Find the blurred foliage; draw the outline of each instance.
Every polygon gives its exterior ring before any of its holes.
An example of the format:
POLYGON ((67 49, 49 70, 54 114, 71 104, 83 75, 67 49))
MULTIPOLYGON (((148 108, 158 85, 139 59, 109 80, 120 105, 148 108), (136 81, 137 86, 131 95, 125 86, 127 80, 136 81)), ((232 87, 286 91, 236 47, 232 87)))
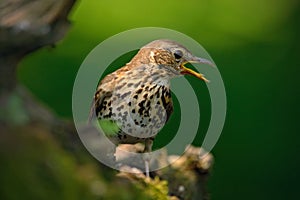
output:
MULTIPOLYGON (((77 170, 77 167, 72 159, 72 156, 68 155, 57 146, 47 132, 43 132, 37 127, 35 127, 36 131, 20 129, 23 132, 19 135, 8 135, 12 130, 2 132, 1 143, 1 151, 0 155, 1 165, 1 199, 85 199, 91 198, 92 193, 88 192, 87 183, 88 176, 77 173, 80 171, 87 173, 93 173, 94 169, 90 168, 87 166, 81 166, 86 169, 77 170)), ((100 177, 94 177, 95 182, 100 177)))
MULTIPOLYGON (((150 26, 164 27, 179 31, 195 39, 205 47, 217 64, 223 78, 227 92, 228 108, 226 123, 221 137, 213 152, 216 157, 216 162, 209 188, 212 194, 212 199, 294 199, 298 194, 299 165, 300 161, 298 153, 300 137, 297 125, 299 121, 299 111, 298 104, 300 95, 298 87, 300 82, 298 77, 300 63, 299 58, 300 12, 298 0, 195 0, 185 1, 173 0, 144 2, 135 0, 129 2, 120 0, 110 1, 91 0, 79 2, 71 15, 72 27, 65 39, 55 46, 43 49, 27 57, 20 65, 18 73, 19 79, 43 102, 64 118, 72 118, 71 105, 72 88, 76 73, 86 55, 100 42, 113 35, 132 28, 150 26)), ((1 164, 6 170, 10 169, 5 176, 0 177, 4 184, 10 184, 10 177, 21 179, 16 186, 19 193, 7 190, 6 193, 22 194, 23 199, 31 199, 35 197, 40 198, 42 194, 49 194, 49 199, 53 197, 87 199, 89 195, 85 192, 80 179, 75 175, 77 166, 72 163, 72 155, 66 155, 55 147, 36 144, 32 150, 29 146, 23 150, 29 158, 23 157, 15 152, 16 159, 5 158, 6 165, 1 164), (50 162, 58 163, 53 170, 46 162, 45 164, 49 169, 45 172, 35 165, 33 149, 45 152, 52 152, 49 156, 50 162), (39 184, 50 184, 43 187, 39 184)), ((210 107, 209 97, 204 85, 189 78, 199 96, 201 112, 201 129, 195 143, 200 145, 209 121, 210 107)), ((159 135, 157 143, 162 144, 165 137, 159 135)), ((11 141, 11 146, 18 147, 15 141, 11 141)), ((176 124, 176 120, 170 123, 170 128, 176 124)), ((173 118, 178 119, 179 112, 173 118)), ((84 173, 89 173, 87 168, 84 173)), ((129 58, 122 60, 126 62, 129 58)))
MULTIPOLYGON (((70 152, 66 152, 52 136, 51 132, 39 125, 34 125, 12 129, 2 129, 1 134, 0 147, 0 178, 0 199, 9 199, 13 200, 24 199, 64 199, 68 200, 85 199, 121 199, 125 200, 138 199, 155 200, 155 197, 149 197, 149 194, 144 194, 139 184, 133 185, 128 182, 114 179, 114 175, 111 171, 100 168, 97 162, 91 159, 78 159, 78 155, 74 156, 70 152), (16 132, 20 134, 11 134, 16 132)), ((157 192, 153 189, 154 193, 162 194, 157 192)))

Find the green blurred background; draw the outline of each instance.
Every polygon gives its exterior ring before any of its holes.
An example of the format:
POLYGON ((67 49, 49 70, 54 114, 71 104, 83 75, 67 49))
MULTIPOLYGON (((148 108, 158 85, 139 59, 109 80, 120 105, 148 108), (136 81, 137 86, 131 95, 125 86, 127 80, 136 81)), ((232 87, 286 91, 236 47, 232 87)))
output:
MULTIPOLYGON (((60 116, 66 118, 72 118, 72 89, 77 70, 88 53, 99 43, 109 37, 123 31, 134 28, 151 26, 173 29, 181 32, 198 41, 211 55, 218 67, 222 75, 226 89, 228 105, 226 123, 221 137, 213 151, 216 161, 209 184, 209 189, 212 199, 295 199, 299 194, 299 167, 300 159, 299 152, 300 138, 298 125, 299 121, 299 108, 296 103, 300 100, 299 86, 300 48, 300 14, 299 1, 295 0, 198 0, 181 1, 177 0, 127 1, 116 0, 112 1, 99 0, 79 1, 70 16, 72 27, 66 36, 55 48, 49 47, 28 56, 20 65, 18 73, 19 80, 29 88, 33 94, 60 116)), ((206 89, 203 85, 198 85, 204 95, 202 99, 201 109, 204 113, 203 127, 208 124, 209 116, 209 101, 206 89)), ((202 129, 198 135, 201 139, 206 128, 202 129)), ((66 195, 67 200, 73 197, 66 195)), ((160 135, 159 140, 164 140, 160 135)))

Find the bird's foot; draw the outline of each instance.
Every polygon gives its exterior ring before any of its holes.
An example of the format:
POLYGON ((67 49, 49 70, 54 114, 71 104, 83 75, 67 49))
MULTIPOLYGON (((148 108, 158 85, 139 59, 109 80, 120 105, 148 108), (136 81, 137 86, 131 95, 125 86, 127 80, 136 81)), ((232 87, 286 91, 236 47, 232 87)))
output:
POLYGON ((150 153, 145 153, 143 154, 143 158, 145 165, 145 171, 146 177, 150 177, 150 163, 151 157, 150 153))

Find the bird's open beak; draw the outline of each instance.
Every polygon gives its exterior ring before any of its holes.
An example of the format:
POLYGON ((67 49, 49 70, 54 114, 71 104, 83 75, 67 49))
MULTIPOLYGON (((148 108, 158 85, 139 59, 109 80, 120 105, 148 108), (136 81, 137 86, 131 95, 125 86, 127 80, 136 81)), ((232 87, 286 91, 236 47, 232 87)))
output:
POLYGON ((198 73, 190 69, 185 67, 184 65, 187 63, 198 63, 207 64, 211 66, 215 66, 212 62, 203 58, 193 57, 188 61, 186 62, 181 65, 181 74, 185 75, 186 74, 192 75, 206 82, 208 82, 210 81, 206 79, 203 74, 198 73))

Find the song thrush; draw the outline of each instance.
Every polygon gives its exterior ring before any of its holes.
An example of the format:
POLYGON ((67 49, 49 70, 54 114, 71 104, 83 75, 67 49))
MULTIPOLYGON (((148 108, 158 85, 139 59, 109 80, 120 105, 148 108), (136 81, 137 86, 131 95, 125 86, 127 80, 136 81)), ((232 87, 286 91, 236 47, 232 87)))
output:
MULTIPOLYGON (((108 75, 100 82, 94 97, 94 101, 91 112, 98 118, 100 124, 104 129, 106 136, 109 137, 114 144, 134 144, 140 142, 145 142, 144 152, 151 152, 154 138, 168 120, 173 110, 173 106, 170 89, 170 79, 187 74, 192 75, 202 80, 207 81, 201 74, 183 66, 187 63, 202 63, 212 65, 214 64, 208 60, 194 56, 192 53, 183 46, 171 40, 156 40, 141 48, 131 61, 121 68, 108 75)), ((145 166, 146 175, 149 176, 149 160, 145 159, 145 166)))

